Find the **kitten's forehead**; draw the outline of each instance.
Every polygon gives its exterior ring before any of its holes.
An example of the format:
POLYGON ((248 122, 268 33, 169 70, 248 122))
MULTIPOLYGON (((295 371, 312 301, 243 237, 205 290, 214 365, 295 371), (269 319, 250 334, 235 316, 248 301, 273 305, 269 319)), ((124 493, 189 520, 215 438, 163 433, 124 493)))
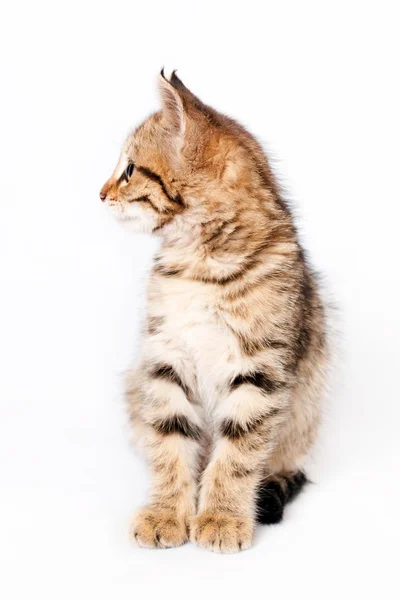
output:
POLYGON ((127 137, 124 147, 126 154, 129 155, 139 151, 141 147, 150 145, 157 137, 157 127, 160 121, 160 114, 158 113, 153 114, 144 121, 133 131, 127 137))
POLYGON ((128 136, 123 147, 121 157, 124 156, 126 161, 148 167, 155 163, 164 162, 163 157, 165 153, 163 149, 164 144, 163 139, 163 135, 160 129, 160 117, 159 113, 155 113, 147 119, 128 136))

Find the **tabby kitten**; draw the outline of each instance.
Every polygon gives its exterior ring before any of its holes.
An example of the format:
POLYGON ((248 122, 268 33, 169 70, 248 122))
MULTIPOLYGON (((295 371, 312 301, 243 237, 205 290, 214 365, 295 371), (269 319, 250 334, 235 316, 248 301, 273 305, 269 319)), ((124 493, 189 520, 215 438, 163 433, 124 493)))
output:
POLYGON ((161 71, 159 82, 163 110, 152 115, 128 137, 114 172, 101 190, 100 198, 122 224, 135 231, 155 232, 163 241, 155 259, 148 287, 148 314, 140 363, 128 376, 127 399, 132 427, 144 447, 153 477, 149 503, 135 514, 130 533, 139 546, 154 548, 177 547, 190 539, 198 546, 219 552, 232 552, 251 547, 256 522, 277 524, 282 518, 284 506, 307 481, 302 466, 316 435, 327 362, 326 322, 316 280, 306 262, 289 209, 283 201, 268 162, 258 142, 239 124, 202 103, 186 88, 174 72, 168 80, 161 71))

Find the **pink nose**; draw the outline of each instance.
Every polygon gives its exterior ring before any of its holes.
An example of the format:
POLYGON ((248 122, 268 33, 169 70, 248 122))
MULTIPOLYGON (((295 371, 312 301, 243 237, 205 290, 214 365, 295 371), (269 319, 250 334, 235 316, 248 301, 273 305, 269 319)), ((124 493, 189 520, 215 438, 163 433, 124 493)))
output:
POLYGON ((101 201, 105 201, 105 200, 107 196, 107 194, 105 192, 101 191, 100 193, 100 197, 101 201))

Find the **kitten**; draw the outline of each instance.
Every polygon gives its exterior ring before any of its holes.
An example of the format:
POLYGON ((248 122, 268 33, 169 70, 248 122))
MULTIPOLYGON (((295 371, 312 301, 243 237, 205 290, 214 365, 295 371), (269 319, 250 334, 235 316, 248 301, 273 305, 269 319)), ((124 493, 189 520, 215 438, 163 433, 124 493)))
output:
POLYGON ((302 468, 317 431, 328 356, 326 340, 326 320, 315 277, 306 262, 289 209, 283 201, 265 155, 257 141, 241 125, 205 105, 186 88, 174 72, 169 80, 161 73, 159 81, 163 110, 152 115, 128 137, 114 172, 99 195, 120 223, 135 231, 153 232, 162 237, 162 247, 155 258, 148 289, 148 315, 140 363, 128 376, 127 402, 132 426, 145 449, 153 478, 149 504, 137 512, 132 523, 132 537, 142 547, 163 548, 181 545, 190 539, 199 546, 219 552, 234 552, 251 546, 256 523, 278 523, 282 518, 284 506, 307 481, 302 468))

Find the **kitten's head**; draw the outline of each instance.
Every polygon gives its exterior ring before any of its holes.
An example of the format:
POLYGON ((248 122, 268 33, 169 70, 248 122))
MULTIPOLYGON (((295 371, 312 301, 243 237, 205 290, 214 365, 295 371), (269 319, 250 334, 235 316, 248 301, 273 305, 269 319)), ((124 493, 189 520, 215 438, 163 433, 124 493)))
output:
POLYGON ((171 224, 176 224, 180 230, 192 216, 192 222, 206 222, 215 217, 216 212, 236 211, 239 207, 232 205, 232 194, 223 194, 228 190, 251 185, 251 178, 256 172, 261 178, 266 167, 265 158, 257 141, 238 124, 205 105, 185 87, 174 72, 168 81, 162 71, 159 78, 159 86, 162 102, 162 109, 148 118, 128 137, 124 145, 116 169, 100 191, 100 197, 117 219, 131 230, 149 232, 165 230, 171 224))

